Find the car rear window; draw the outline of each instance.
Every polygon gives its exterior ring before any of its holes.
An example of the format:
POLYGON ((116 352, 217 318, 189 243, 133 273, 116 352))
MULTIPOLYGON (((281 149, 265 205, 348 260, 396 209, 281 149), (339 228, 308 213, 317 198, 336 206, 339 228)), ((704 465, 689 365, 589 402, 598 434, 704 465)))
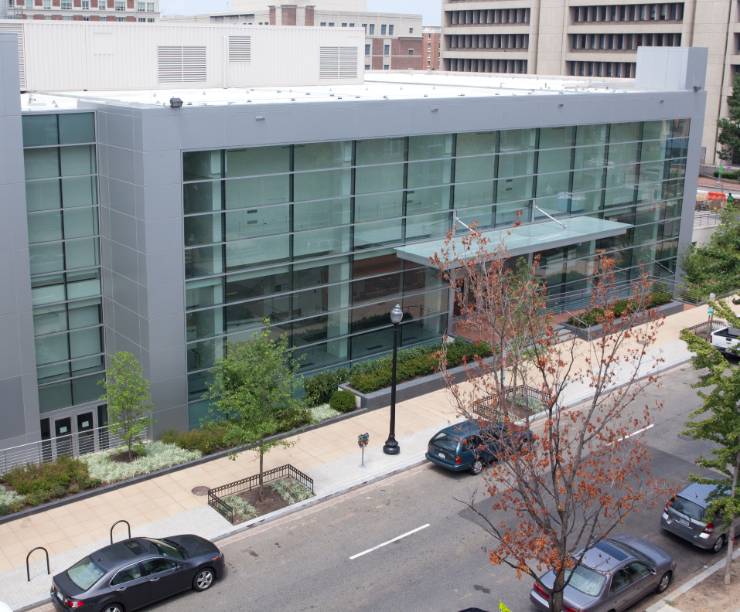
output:
POLYGON ((672 503, 671 508, 695 520, 702 520, 704 513, 704 509, 697 504, 680 496, 676 496, 672 503))
POLYGON ((181 560, 183 559, 183 555, 179 549, 172 543, 166 540, 157 540, 153 539, 149 541, 151 541, 157 549, 161 555, 167 557, 181 560))
POLYGON ((432 438, 432 443, 437 446, 451 450, 455 450, 459 442, 459 438, 450 436, 450 435, 444 432, 440 432, 432 438))
POLYGON ((575 570, 570 570, 566 571, 566 580, 570 579, 569 586, 589 596, 597 596, 601 591, 606 580, 605 576, 580 564, 575 570))
POLYGON ((74 584, 84 591, 92 587, 105 573, 90 557, 85 557, 77 563, 67 570, 67 575, 74 584))

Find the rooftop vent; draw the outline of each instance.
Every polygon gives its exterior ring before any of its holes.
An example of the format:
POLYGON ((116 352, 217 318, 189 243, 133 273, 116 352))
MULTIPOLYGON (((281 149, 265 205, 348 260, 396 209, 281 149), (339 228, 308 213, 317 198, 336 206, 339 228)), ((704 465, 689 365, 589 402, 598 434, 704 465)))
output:
POLYGON ((159 83, 205 82, 207 79, 206 46, 158 46, 158 79, 159 83))
POLYGON ((228 36, 228 57, 230 63, 251 63, 251 36, 228 36))
POLYGON ((326 47, 322 46, 320 49, 320 65, 319 76, 320 80, 333 80, 356 79, 358 67, 358 51, 357 47, 326 47))

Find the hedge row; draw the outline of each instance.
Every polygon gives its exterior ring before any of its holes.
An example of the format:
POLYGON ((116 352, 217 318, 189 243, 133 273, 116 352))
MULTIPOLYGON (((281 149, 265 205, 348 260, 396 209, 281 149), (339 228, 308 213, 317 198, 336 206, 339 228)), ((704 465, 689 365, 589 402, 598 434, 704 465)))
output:
MULTIPOLYGON (((593 308, 577 316, 574 316, 568 319, 567 323, 575 327, 586 328, 604 323, 605 318, 605 310, 601 308, 593 308)), ((615 301, 611 308, 615 318, 619 318, 625 314, 636 312, 638 307, 634 300, 626 299, 615 301)), ((646 306, 647 309, 652 308, 666 304, 672 301, 673 297, 671 293, 661 289, 653 291, 649 296, 646 306)))

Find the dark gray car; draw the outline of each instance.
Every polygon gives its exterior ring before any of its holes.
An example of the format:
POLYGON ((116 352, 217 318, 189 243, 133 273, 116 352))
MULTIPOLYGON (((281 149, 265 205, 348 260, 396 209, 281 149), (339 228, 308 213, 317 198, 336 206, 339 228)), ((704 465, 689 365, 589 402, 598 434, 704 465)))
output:
MULTIPOLYGON (((675 563, 668 553, 648 541, 628 535, 623 535, 601 541, 585 552, 580 565, 573 570, 564 592, 564 603, 567 608, 583 612, 619 612, 627 609, 654 592, 660 593, 666 590, 672 581, 675 563)), ((549 571, 535 583, 529 598, 538 610, 549 611, 549 601, 555 578, 554 572, 549 571)))
POLYGON ((99 549, 63 572, 54 576, 51 589, 51 600, 57 610, 83 608, 92 612, 130 612, 189 589, 203 591, 209 588, 217 578, 222 578, 225 568, 223 555, 213 543, 195 535, 180 535, 164 539, 142 538, 133 538, 99 549))
MULTIPOLYGON (((682 538, 703 549, 719 552, 726 543, 729 529, 718 521, 707 521, 706 511, 712 497, 727 495, 725 491, 712 484, 691 483, 669 501, 665 506, 661 519, 661 528, 682 538)), ((740 519, 736 522, 740 527, 740 519)))

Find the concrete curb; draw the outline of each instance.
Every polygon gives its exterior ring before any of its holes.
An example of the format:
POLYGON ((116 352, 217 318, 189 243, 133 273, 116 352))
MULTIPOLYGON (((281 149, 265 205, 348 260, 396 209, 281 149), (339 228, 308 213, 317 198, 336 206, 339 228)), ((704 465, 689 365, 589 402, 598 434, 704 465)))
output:
MULTIPOLYGON (((667 610, 677 610, 672 606, 670 602, 686 593, 724 567, 725 561, 725 554, 722 559, 716 562, 708 568, 682 584, 672 591, 670 591, 669 595, 647 608, 644 612, 664 612, 667 610)), ((733 561, 740 558, 740 547, 733 552, 732 557, 733 561)))

